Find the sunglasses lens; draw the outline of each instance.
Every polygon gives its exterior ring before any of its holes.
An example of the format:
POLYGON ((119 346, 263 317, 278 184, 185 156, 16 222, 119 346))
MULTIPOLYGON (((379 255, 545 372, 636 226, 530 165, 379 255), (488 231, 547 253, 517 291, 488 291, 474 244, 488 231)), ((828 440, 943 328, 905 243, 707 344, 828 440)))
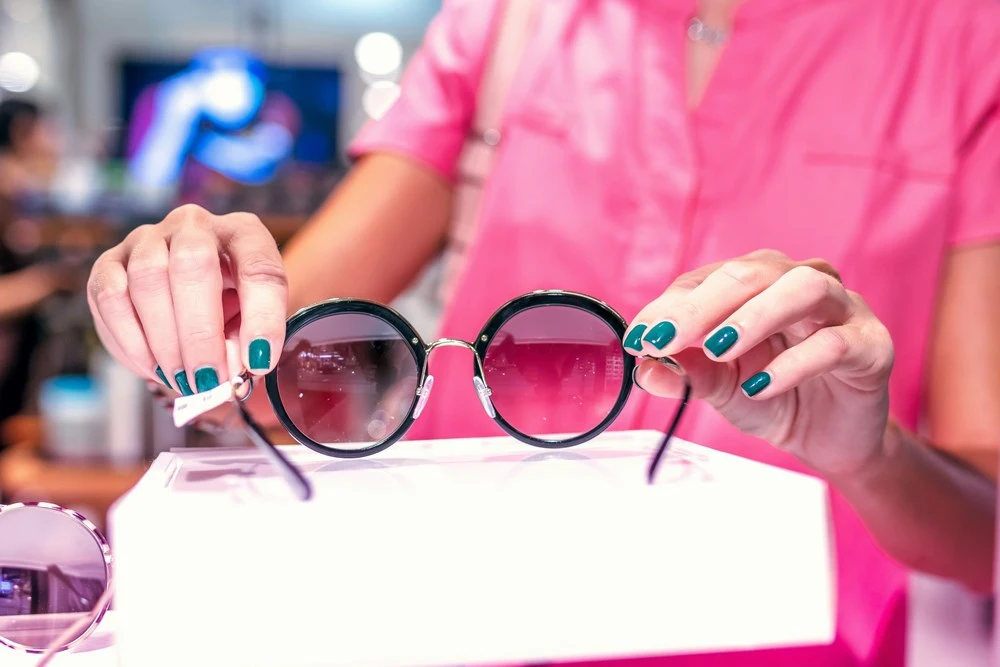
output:
POLYGON ((342 313, 319 319, 303 327, 287 340, 277 370, 278 386, 281 402, 291 421, 302 433, 315 442, 340 449, 363 449, 390 438, 403 424, 415 403, 419 371, 413 350, 398 330, 381 318, 361 313, 342 313))
MULTIPOLYGON (((90 614, 108 585, 106 563, 102 549, 96 538, 80 521, 58 510, 33 506, 11 508, 0 512, 0 639, 30 649, 44 649, 75 623, 90 614)), ((66 639, 67 645, 86 633, 90 627, 84 625, 76 635, 66 639)))
POLYGON ((484 359, 485 380, 492 392, 492 402, 498 414, 513 428, 527 435, 552 440, 565 440, 591 431, 607 418, 614 408, 625 381, 625 356, 619 336, 605 321, 593 313, 570 306, 541 306, 519 312, 504 323, 491 341, 484 359))

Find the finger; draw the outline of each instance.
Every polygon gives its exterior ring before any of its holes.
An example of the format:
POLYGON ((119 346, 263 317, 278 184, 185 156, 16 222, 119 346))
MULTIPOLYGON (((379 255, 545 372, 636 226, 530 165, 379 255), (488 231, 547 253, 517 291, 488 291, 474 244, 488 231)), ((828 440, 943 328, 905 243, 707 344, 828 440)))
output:
POLYGON ((677 301, 684 297, 717 268, 720 264, 711 264, 681 275, 666 289, 662 295, 643 308, 634 319, 627 330, 623 340, 625 350, 635 355, 649 355, 660 349, 672 340, 676 332, 676 323, 663 318, 664 305, 677 301))
POLYGON ((792 269, 780 277, 773 285, 749 300, 704 339, 703 347, 707 356, 719 362, 736 358, 776 333, 784 332, 795 325, 806 322, 812 331, 825 326, 844 323, 852 314, 852 301, 840 282, 828 274, 808 266, 802 265, 792 269))
POLYGON ((116 361, 124 366, 139 377, 146 377, 147 373, 134 364, 121 349, 108 328, 104 323, 95 305, 91 305, 91 309, 93 316, 95 330, 101 343, 105 349, 116 361))
POLYGON ((842 277, 836 269, 825 260, 818 258, 812 258, 799 263, 802 266, 807 266, 823 273, 827 274, 833 278, 838 282, 843 283, 842 277))
POLYGON ((169 241, 169 276, 178 336, 186 374, 177 376, 178 384, 189 393, 193 384, 194 390, 200 392, 215 388, 221 380, 228 379, 223 330, 222 279, 217 238, 208 228, 197 225, 186 225, 177 230, 169 241))
POLYGON ((826 374, 833 374, 863 390, 885 381, 892 367, 893 353, 891 342, 886 333, 878 327, 867 328, 854 324, 822 328, 800 343, 779 354, 764 368, 746 378, 740 385, 745 396, 754 399, 765 399, 774 397, 788 391, 813 378, 826 374))
POLYGON ((146 336, 146 341, 157 363, 156 374, 168 387, 181 389, 175 377, 180 373, 183 378, 184 367, 175 319, 169 274, 169 253, 167 243, 161 235, 147 233, 136 238, 131 247, 126 266, 129 294, 146 336))
POLYGON ((682 398, 686 382, 684 373, 666 364, 663 359, 653 358, 644 358, 636 367, 634 377, 636 384, 645 391, 655 396, 666 398, 682 398))
MULTIPOLYGON (((692 345, 700 345, 703 338, 739 307, 774 283, 785 271, 785 265, 772 261, 741 259, 727 262, 712 271, 696 286, 689 290, 679 289, 669 290, 645 308, 637 320, 646 326, 639 351, 650 356, 672 356, 692 345)), ((731 341, 725 340, 718 349, 722 349, 731 341)), ((633 330, 629 335, 636 336, 633 330)))
MULTIPOLYGON (((635 379, 641 388, 654 395, 667 398, 679 398, 683 393, 685 382, 691 385, 693 398, 705 400, 717 408, 723 406, 738 390, 738 371, 734 367, 713 363, 695 348, 686 350, 671 358, 680 368, 680 371, 663 358, 646 358, 640 361, 635 372, 635 379)), ((769 359, 765 357, 760 362, 764 363, 769 359)))
POLYGON ((95 321, 99 335, 106 344, 109 352, 128 368, 140 376, 151 379, 158 379, 155 371, 157 364, 147 344, 145 335, 129 295, 127 274, 121 259, 121 249, 116 248, 104 254, 95 264, 88 286, 88 301, 92 311, 96 314, 95 321))
POLYGON ((244 367, 242 361, 240 349, 240 343, 238 338, 231 338, 227 337, 225 341, 227 364, 227 371, 230 378, 236 378, 242 374, 244 367))
POLYGON ((272 236, 255 217, 244 214, 234 214, 223 218, 218 222, 220 239, 223 249, 230 260, 236 288, 239 295, 242 325, 240 331, 241 352, 244 367, 259 376, 270 372, 277 360, 277 355, 272 353, 283 347, 287 309, 287 283, 282 259, 272 236))

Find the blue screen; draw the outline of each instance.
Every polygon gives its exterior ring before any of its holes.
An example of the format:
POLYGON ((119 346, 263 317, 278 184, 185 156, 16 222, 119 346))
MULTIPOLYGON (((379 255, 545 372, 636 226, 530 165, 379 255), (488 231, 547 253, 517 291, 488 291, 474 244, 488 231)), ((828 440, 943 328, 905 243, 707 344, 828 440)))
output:
MULTIPOLYGON (((318 166, 336 164, 338 153, 338 129, 341 101, 341 73, 332 68, 273 66, 256 61, 253 56, 237 50, 215 49, 185 62, 126 60, 121 65, 121 114, 123 129, 118 153, 132 164, 137 161, 158 116, 177 116, 175 99, 191 97, 193 89, 209 96, 218 91, 216 101, 223 107, 217 115, 208 101, 207 108, 193 112, 190 131, 181 132, 167 141, 178 150, 170 159, 177 163, 173 171, 164 171, 148 178, 159 182, 180 180, 185 160, 195 159, 226 174, 226 166, 214 164, 212 156, 240 155, 240 168, 247 167, 259 152, 242 153, 230 143, 241 141, 253 132, 256 124, 278 114, 292 130, 291 144, 286 150, 278 145, 263 148, 270 161, 266 169, 233 173, 234 179, 257 185, 268 181, 278 166, 285 161, 318 166), (203 75, 228 56, 227 71, 245 73, 254 85, 233 88, 233 76, 223 77, 221 85, 202 85, 203 75), (213 147, 205 137, 206 132, 218 133, 217 138, 225 138, 213 147), (233 103, 233 89, 239 93, 233 103)), ((168 152, 161 137, 158 141, 157 159, 168 152)), ((139 170, 145 174, 151 173, 151 168, 139 170)))

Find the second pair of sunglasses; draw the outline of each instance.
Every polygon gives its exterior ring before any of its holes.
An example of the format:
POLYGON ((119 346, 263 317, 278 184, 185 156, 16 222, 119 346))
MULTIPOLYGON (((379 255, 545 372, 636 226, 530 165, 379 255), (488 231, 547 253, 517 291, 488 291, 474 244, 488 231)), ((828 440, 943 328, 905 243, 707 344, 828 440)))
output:
MULTIPOLYGON (((420 415, 432 396, 431 352, 441 346, 459 346, 472 352, 471 380, 485 413, 504 431, 521 442, 541 448, 563 448, 589 441, 609 427, 624 407, 633 387, 636 358, 625 352, 622 342, 628 323, 607 304, 586 295, 562 291, 539 291, 513 299, 494 313, 473 341, 444 338, 426 344, 408 321, 388 306, 357 299, 337 299, 310 306, 292 316, 287 322, 286 341, 276 368, 265 378, 269 400, 283 426, 301 444, 325 455, 342 458, 364 457, 382 451, 401 438, 420 415)), ((691 394, 687 386, 665 436, 649 464, 646 476, 651 483, 691 394)))

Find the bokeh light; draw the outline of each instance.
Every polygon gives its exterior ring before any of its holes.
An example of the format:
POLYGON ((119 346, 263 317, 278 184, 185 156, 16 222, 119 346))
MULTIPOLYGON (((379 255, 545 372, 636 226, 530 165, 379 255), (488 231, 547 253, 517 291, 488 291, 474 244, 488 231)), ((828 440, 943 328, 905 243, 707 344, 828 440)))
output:
POLYGON ((398 39, 392 35, 382 32, 372 32, 361 37, 355 46, 355 57, 361 70, 370 75, 382 77, 391 75, 400 68, 402 61, 402 47, 398 39))
POLYGON ((22 52, 8 52, 0 56, 0 87, 11 92, 22 93, 27 91, 34 87, 40 77, 40 70, 36 61, 30 56, 22 52))
POLYGON ((7 15, 13 20, 19 22, 29 22, 38 18, 42 11, 42 0, 3 0, 3 8, 7 15))
POLYGON ((382 81, 373 83, 367 87, 362 96, 362 105, 365 112, 369 117, 376 120, 383 117, 400 96, 400 86, 394 82, 388 81, 382 81))

